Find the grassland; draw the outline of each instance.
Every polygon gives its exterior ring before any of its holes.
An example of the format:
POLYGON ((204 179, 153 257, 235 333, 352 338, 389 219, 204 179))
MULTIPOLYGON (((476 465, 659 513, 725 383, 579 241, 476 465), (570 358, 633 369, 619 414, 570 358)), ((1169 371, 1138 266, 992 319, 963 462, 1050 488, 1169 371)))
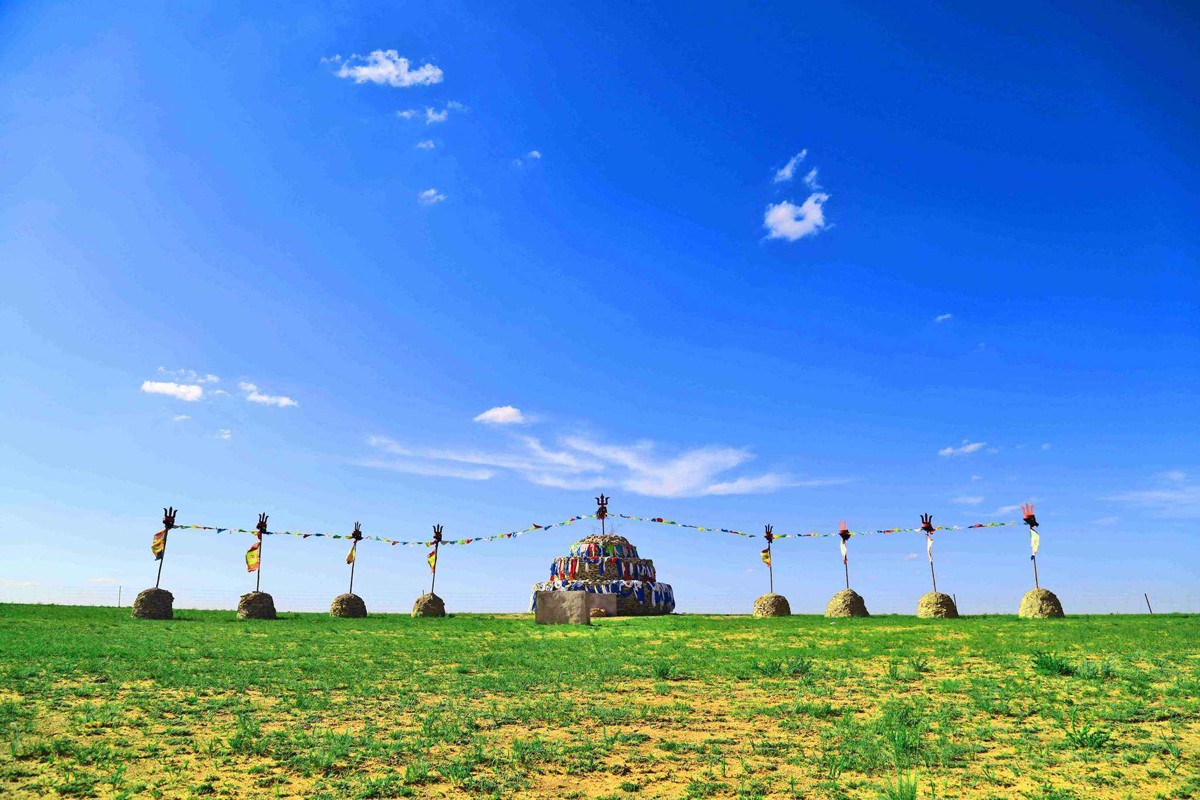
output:
POLYGON ((388 616, 353 621, 287 613, 276 622, 237 622, 231 612, 182 611, 174 622, 134 621, 126 610, 0 605, 0 795, 7 797, 450 797, 503 796, 576 798, 689 797, 890 798, 1200 798, 1200 616, 1078 617, 1056 622, 982 616, 957 620, 689 617, 603 620, 593 627, 535 627, 528 617, 469 615, 438 620, 388 616))

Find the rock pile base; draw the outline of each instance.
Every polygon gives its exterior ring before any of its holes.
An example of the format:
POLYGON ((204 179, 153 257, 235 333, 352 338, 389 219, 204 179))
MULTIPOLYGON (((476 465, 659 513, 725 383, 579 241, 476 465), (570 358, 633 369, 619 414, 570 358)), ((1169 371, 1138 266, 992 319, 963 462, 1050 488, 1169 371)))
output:
POLYGON ((363 618, 367 616, 367 611, 364 600, 356 594, 347 593, 337 596, 333 601, 330 608, 330 617, 347 618, 363 618))
POLYGON ((786 597, 773 593, 768 593, 757 598, 753 605, 753 617, 782 617, 791 615, 790 605, 786 597))
POLYGON ((864 599, 852 589, 846 589, 835 594, 828 603, 825 616, 830 617, 865 617, 869 616, 864 599))
POLYGON ((444 600, 435 594, 430 593, 421 596, 415 601, 411 616, 416 617, 444 617, 446 614, 444 600))
POLYGON ((255 591, 242 595, 239 600, 237 615, 239 619, 249 619, 272 620, 277 618, 272 596, 267 593, 255 591))
POLYGON ((1018 615, 1023 618, 1061 618, 1065 616, 1062 606, 1056 595, 1048 590, 1039 588, 1031 590, 1024 595, 1020 605, 1018 615))
POLYGON ((169 591, 158 588, 150 588, 139 593, 132 606, 132 617, 140 619, 149 619, 168 620, 173 619, 173 595, 169 591))
POLYGON ((921 596, 918 603, 917 616, 921 618, 959 618, 955 602, 951 596, 941 592, 930 592, 921 596))

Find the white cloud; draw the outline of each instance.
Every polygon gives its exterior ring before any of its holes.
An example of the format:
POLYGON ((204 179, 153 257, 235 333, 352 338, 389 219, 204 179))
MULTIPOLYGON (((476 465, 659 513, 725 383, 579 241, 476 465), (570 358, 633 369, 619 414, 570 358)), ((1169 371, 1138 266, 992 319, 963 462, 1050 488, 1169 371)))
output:
POLYGON ((934 323, 941 323, 952 319, 953 315, 952 313, 946 313, 938 315, 934 318, 934 323))
POLYGON ((797 166, 804 160, 807 155, 807 149, 804 149, 792 157, 783 167, 776 171, 773 181, 775 183, 787 182, 792 180, 797 166))
POLYGON ((179 422, 186 421, 192 419, 191 415, 182 414, 173 416, 173 421, 179 422))
POLYGON ((978 481, 982 479, 980 475, 974 474, 970 475, 970 480, 974 482, 974 481, 978 481))
POLYGON ((982 496, 960 496, 952 499, 951 502, 956 504, 965 505, 981 505, 984 499, 982 496))
POLYGON ((904 560, 915 560, 921 556, 917 553, 909 553, 904 556, 904 560))
POLYGON ((430 150, 434 149, 436 146, 435 142, 430 139, 419 141, 415 146, 417 149, 430 150))
POLYGON ((220 377, 212 374, 201 374, 189 369, 168 370, 161 366, 157 368, 157 373, 173 378, 178 381, 197 384, 215 383, 220 381, 220 377))
POLYGON ((1040 449, 1044 451, 1052 449, 1051 448, 1051 444, 1049 443, 1043 443, 1040 449))
POLYGON ((415 118, 420 112, 416 109, 408 109, 404 110, 398 111, 395 113, 398 117, 406 120, 415 118))
POLYGON ((1186 519, 1200 518, 1200 484, 1183 471, 1173 470, 1156 475, 1158 485, 1153 488, 1129 491, 1110 496, 1106 499, 1146 510, 1157 518, 1186 519))
POLYGON ((831 196, 824 193, 813 193, 799 206, 787 201, 769 205, 765 214, 763 226, 769 231, 767 238, 794 241, 818 233, 826 227, 823 206, 831 196))
POLYGON ((25 588, 26 587, 32 587, 40 585, 38 582, 32 581, 21 581, 17 580, 0 578, 0 586, 25 588))
POLYGON ((1103 526, 1110 526, 1120 521, 1120 518, 1116 516, 1107 516, 1092 521, 1092 524, 1103 526))
POLYGON ((201 386, 193 384, 181 384, 173 382, 144 381, 141 386, 141 392, 166 395, 187 402, 196 402, 202 399, 204 391, 201 386))
POLYGON ((523 166, 525 159, 534 160, 541 160, 542 156, 541 152, 537 150, 531 150, 522 157, 518 157, 513 159, 514 166, 519 167, 523 166))
POLYGON ((439 193, 435 188, 431 188, 418 193, 418 201, 424 205, 433 205, 442 202, 446 200, 446 195, 439 193))
POLYGON ((224 440, 230 440, 232 436, 232 430, 228 429, 219 429, 217 433, 217 438, 224 440))
POLYGON ((958 447, 947 446, 938 451, 938 456, 951 456, 968 454, 976 452, 986 446, 986 442, 979 442, 973 443, 964 438, 962 445, 958 447))
POLYGON ((367 82, 399 88, 441 83, 443 79, 443 71, 434 65, 427 63, 416 69, 411 69, 409 59, 400 56, 396 50, 375 50, 365 56, 355 54, 346 59, 336 56, 322 60, 340 64, 337 77, 353 79, 358 85, 367 82))
POLYGON ((771 472, 747 475, 728 475, 754 458, 747 449, 716 446, 697 447, 668 455, 661 454, 659 446, 647 440, 630 445, 611 445, 588 437, 566 436, 551 448, 534 436, 513 435, 506 449, 492 452, 465 449, 411 447, 385 437, 370 437, 368 445, 396 459, 359 462, 365 465, 412 473, 482 480, 507 472, 539 486, 575 490, 617 488, 636 494, 658 497, 689 497, 765 493, 787 487, 828 485, 847 481, 843 479, 798 480, 786 474, 771 472))
POLYGON ((115 585, 119 584, 119 580, 112 578, 90 578, 87 583, 96 584, 115 585))
POLYGON ((291 398, 286 396, 273 396, 264 394, 260 392, 255 384, 246 382, 241 382, 237 385, 241 391, 245 393, 245 399, 252 403, 275 406, 281 408, 292 407, 299 406, 298 402, 291 398))
POLYGON ((454 101, 448 101, 440 112, 431 107, 425 107, 425 121, 427 125, 446 121, 451 110, 458 111, 465 111, 466 107, 461 103, 454 101))
POLYGON ((527 420, 519 409, 510 405, 494 407, 474 417, 472 421, 490 424, 502 425, 515 424, 524 424, 527 420))
POLYGON ((528 152, 527 157, 531 159, 538 160, 542 159, 542 155, 539 151, 535 149, 528 152))
POLYGON ((822 188, 818 181, 818 169, 814 166, 804 177, 804 183, 811 191, 817 191, 822 188))

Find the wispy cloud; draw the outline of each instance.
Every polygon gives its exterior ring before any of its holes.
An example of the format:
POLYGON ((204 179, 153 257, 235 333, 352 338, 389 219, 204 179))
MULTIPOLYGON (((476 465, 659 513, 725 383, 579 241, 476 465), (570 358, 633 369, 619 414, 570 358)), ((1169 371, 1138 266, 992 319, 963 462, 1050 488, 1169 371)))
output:
POLYGON ((178 422, 186 421, 192 419, 191 415, 182 414, 173 416, 173 421, 178 422))
POLYGON ((769 205, 765 213, 763 225, 768 231, 767 238, 794 241, 816 234, 826 227, 824 205, 831 196, 820 192, 811 194, 799 207, 788 200, 769 205))
POLYGON ((396 112, 397 117, 408 120, 416 118, 421 112, 416 109, 404 109, 396 112))
POLYGON ((436 188, 431 188, 418 193, 418 201, 423 205, 433 205, 442 202, 446 200, 446 195, 439 193, 436 188))
POLYGON ((954 456, 975 453, 986 446, 986 442, 974 442, 964 439, 962 444, 957 447, 950 446, 943 448, 938 451, 938 456, 954 456))
POLYGON ((1105 499, 1143 509, 1160 518, 1179 519, 1200 518, 1200 483, 1188 474, 1180 470, 1171 470, 1157 475, 1154 480, 1155 485, 1150 488, 1127 491, 1112 495, 1105 499))
POLYGON ((212 374, 202 374, 190 369, 168 370, 161 366, 156 369, 158 373, 177 381, 198 384, 218 383, 220 380, 219 376, 212 374))
POLYGON ((99 578, 90 578, 87 583, 94 584, 115 585, 119 584, 119 580, 112 578, 101 577, 99 578))
POLYGON ((690 497, 766 493, 789 487, 804 487, 848 482, 842 478, 803 480, 779 472, 733 475, 754 458, 747 449, 709 445, 666 454, 660 445, 645 440, 634 444, 610 444, 585 436, 562 436, 552 446, 533 436, 513 435, 501 450, 487 450, 410 446, 380 435, 367 440, 370 447, 389 458, 364 459, 360 464, 416 474, 486 480, 500 474, 512 474, 538 486, 576 490, 618 487, 630 493, 658 497, 690 497))
POLYGON ((434 141, 430 139, 426 139, 418 142, 415 146, 416 149, 430 150, 435 149, 436 145, 434 141))
POLYGON ((141 391, 146 393, 166 395, 187 402, 196 402, 202 399, 205 390, 199 385, 193 384, 181 384, 173 382, 159 381, 144 381, 141 385, 141 391))
POLYGON ((290 397, 281 395, 274 396, 261 393, 255 384, 247 382, 239 382, 238 387, 243 392, 246 400, 253 403, 273 406, 281 408, 294 407, 300 404, 290 397))
POLYGON ((542 160, 542 155, 540 151, 536 150, 531 150, 523 156, 515 158, 513 161, 514 165, 518 167, 523 166, 526 160, 537 161, 542 160))
POLYGON ((491 408, 474 417, 473 421, 482 423, 499 425, 522 424, 526 422, 526 418, 519 409, 510 405, 491 408))
POLYGON ((396 50, 374 50, 366 56, 354 54, 344 59, 337 55, 321 60, 324 62, 338 64, 339 68, 335 74, 341 78, 353 79, 356 84, 371 83, 399 88, 441 83, 444 76, 443 70, 429 62, 413 70, 408 59, 400 56, 396 50))
POLYGON ((230 440, 232 437, 232 430, 228 429, 219 429, 216 435, 217 438, 223 440, 230 440))
POLYGON ((40 585, 38 582, 32 581, 0 578, 0 586, 21 588, 28 587, 32 587, 40 585))
POLYGON ((904 560, 915 560, 921 556, 917 553, 909 553, 904 556, 904 560))
POLYGON ((952 498, 951 502, 960 505, 969 505, 973 506, 982 504, 985 499, 981 496, 960 496, 952 498))
POLYGON ((804 183, 811 191, 817 191, 822 188, 818 181, 818 169, 814 166, 804 177, 804 183))
POLYGON ((934 318, 934 323, 940 323, 945 322, 953 318, 953 313, 945 313, 938 315, 934 318))
POLYGON ((450 101, 439 111, 432 107, 425 107, 425 121, 427 125, 443 122, 448 119, 450 111, 465 111, 466 107, 461 103, 454 101, 450 101))
POLYGON ((772 181, 775 183, 787 182, 793 179, 796 168, 807 156, 807 149, 803 149, 788 160, 784 166, 777 170, 772 181))

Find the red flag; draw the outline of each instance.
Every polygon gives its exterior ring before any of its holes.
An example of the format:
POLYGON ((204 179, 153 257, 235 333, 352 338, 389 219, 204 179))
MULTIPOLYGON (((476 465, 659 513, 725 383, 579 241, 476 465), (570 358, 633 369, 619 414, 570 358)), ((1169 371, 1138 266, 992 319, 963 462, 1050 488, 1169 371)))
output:
POLYGON ((261 541, 256 541, 246 553, 245 558, 248 572, 254 572, 258 571, 260 564, 260 553, 261 541))
POLYGON ((165 549, 166 535, 166 530, 164 529, 155 533, 153 539, 151 548, 156 560, 162 560, 165 549))

